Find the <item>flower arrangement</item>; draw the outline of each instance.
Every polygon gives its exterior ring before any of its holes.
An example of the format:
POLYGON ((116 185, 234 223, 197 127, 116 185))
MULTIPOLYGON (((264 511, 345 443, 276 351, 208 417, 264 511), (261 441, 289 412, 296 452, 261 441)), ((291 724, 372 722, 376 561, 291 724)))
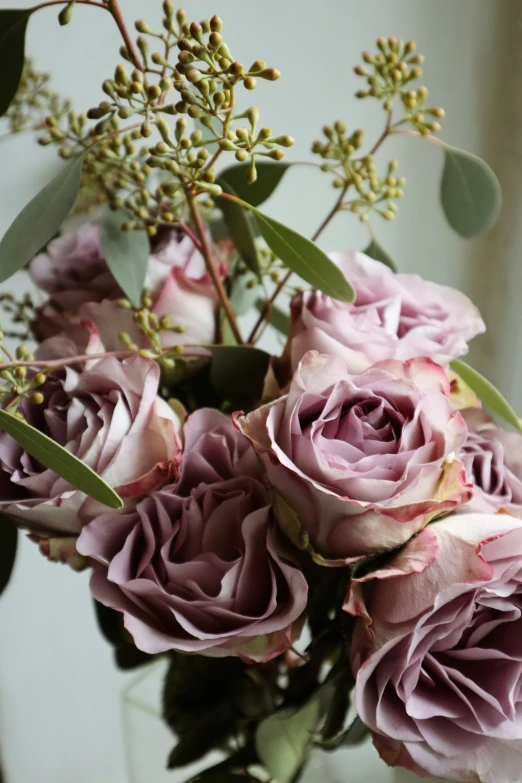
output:
POLYGON ((25 267, 42 296, 1 296, 8 327, 1 336, 0 395, 0 586, 5 588, 15 558, 17 529, 24 530, 50 560, 92 571, 91 589, 101 630, 112 646, 117 664, 128 669, 165 655, 170 665, 164 692, 164 717, 177 738, 167 765, 179 768, 219 748, 223 760, 190 778, 205 783, 297 783, 313 750, 334 751, 370 734, 384 762, 425 775, 485 783, 513 783, 521 777, 522 427, 514 411, 493 385, 460 358, 485 326, 474 304, 457 291, 401 272, 374 237, 373 218, 394 219, 405 182, 394 159, 383 166, 377 153, 392 134, 412 136, 444 148, 441 205, 452 228, 468 238, 494 225, 501 204, 498 182, 485 162, 438 139, 443 109, 429 105, 415 43, 384 37, 354 70, 366 84, 356 97, 382 102, 385 128, 373 143, 338 120, 312 147, 338 196, 310 240, 259 209, 297 162, 281 162, 294 139, 262 125, 259 110, 243 102, 258 80, 277 81, 280 72, 258 59, 248 68, 233 57, 223 37, 220 17, 193 23, 167 0, 160 31, 139 19, 134 41, 116 0, 50 0, 32 9, 0 10, 0 109, 13 133, 33 129, 40 144, 54 145, 65 162, 58 174, 21 212, 0 242, 0 280, 25 267), (70 23, 79 4, 113 18, 124 39, 114 75, 103 82, 101 104, 77 114, 23 54, 28 20, 42 7, 57 6, 61 26, 70 23), (315 243, 331 220, 344 213, 368 225, 370 241, 365 250, 326 253, 315 243), (285 348, 268 352, 265 336, 279 330, 285 348), (63 226, 71 211, 82 224, 73 231, 63 226), (485 410, 512 427, 503 430, 485 410), (12 352, 5 338, 19 340, 12 352))

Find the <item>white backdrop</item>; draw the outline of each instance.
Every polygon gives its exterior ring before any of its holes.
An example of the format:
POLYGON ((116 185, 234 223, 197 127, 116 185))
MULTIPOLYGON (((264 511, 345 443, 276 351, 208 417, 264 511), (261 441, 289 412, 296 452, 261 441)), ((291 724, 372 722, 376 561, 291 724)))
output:
MULTIPOLYGON (((408 139, 395 140, 385 148, 385 158, 397 157, 409 183, 397 223, 375 225, 377 236, 404 271, 417 271, 427 277, 465 289, 483 310, 493 337, 480 339, 475 355, 481 367, 494 369, 504 389, 515 403, 522 367, 515 348, 520 334, 519 295, 522 267, 518 262, 519 240, 516 230, 519 207, 520 149, 519 0, 423 0, 322 0, 320 4, 298 0, 265 0, 261 3, 226 0, 188 0, 186 10, 197 19, 217 13, 224 19, 226 39, 238 60, 262 58, 282 70, 283 78, 275 84, 262 84, 255 94, 245 93, 245 106, 254 101, 262 110, 263 123, 297 138, 289 159, 310 159, 309 148, 323 124, 342 117, 350 128, 362 126, 375 138, 382 128, 382 109, 352 97, 359 84, 352 71, 362 49, 371 49, 378 35, 415 39, 426 57, 425 78, 434 104, 446 108, 443 139, 487 157, 500 176, 508 202, 498 227, 487 238, 467 243, 451 233, 440 212, 437 193, 442 154, 434 146, 408 139), (491 342, 503 336, 503 348, 491 342)), ((119 696, 129 677, 114 670, 109 649, 96 631, 86 577, 46 563, 29 543, 23 542, 11 585, 0 601, 0 739, 8 783, 126 783, 119 696)), ((55 10, 44 10, 30 22, 28 49, 39 68, 56 72, 55 88, 72 97, 79 111, 101 100, 99 83, 114 70, 119 37, 109 17, 97 9, 77 7, 68 28, 58 28, 55 10)), ((23 205, 49 177, 56 165, 54 154, 22 136, 1 145, 0 233, 4 231, 23 205)), ((317 226, 335 198, 324 176, 308 168, 293 170, 267 207, 279 219, 308 235, 317 226)), ((320 240, 327 250, 366 246, 366 229, 348 216, 338 218, 320 240)), ((345 779, 355 783, 370 779, 380 783, 391 780, 391 773, 378 765, 370 747, 354 755, 345 779)), ((152 0, 121 0, 127 18, 158 16, 152 0)), ((25 7, 25 0, 0 0, 0 7, 25 7)), ((151 778, 136 783, 157 783, 151 778)), ((17 287, 27 285, 22 276, 17 287)))

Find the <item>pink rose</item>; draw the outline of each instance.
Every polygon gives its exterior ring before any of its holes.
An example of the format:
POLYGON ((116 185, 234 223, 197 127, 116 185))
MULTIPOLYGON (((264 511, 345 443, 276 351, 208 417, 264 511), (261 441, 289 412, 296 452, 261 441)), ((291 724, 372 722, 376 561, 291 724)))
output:
POLYGON ((383 362, 358 375, 350 375, 343 360, 309 352, 300 363, 287 395, 238 419, 238 426, 262 456, 269 481, 288 506, 295 512, 315 551, 328 558, 352 559, 398 546, 406 541, 436 515, 453 508, 471 497, 471 487, 466 484, 464 466, 454 458, 466 439, 466 427, 461 415, 454 410, 448 399, 449 383, 444 371, 427 359, 383 362))
POLYGON ((124 613, 125 625, 139 649, 153 654, 172 649, 218 656, 236 654, 249 661, 266 661, 286 650, 300 631, 299 619, 307 604, 307 583, 295 559, 295 553, 273 520, 270 498, 262 481, 262 472, 256 456, 248 441, 233 428, 228 418, 214 409, 200 409, 190 416, 184 428, 185 447, 178 482, 152 493, 132 511, 104 513, 84 528, 78 543, 78 552, 96 561, 91 587, 95 599, 124 613))
POLYGON ((352 662, 356 673, 355 704, 362 721, 369 726, 381 757, 391 766, 403 766, 419 774, 472 783, 515 783, 522 774, 522 522, 507 515, 470 513, 449 516, 427 527, 379 570, 354 580, 345 609, 357 617, 351 648, 352 662))
POLYGON ((522 435, 506 432, 497 427, 487 414, 479 409, 466 409, 461 411, 468 428, 468 437, 459 454, 459 458, 465 466, 468 478, 475 488, 474 496, 469 505, 469 510, 485 512, 493 512, 503 510, 522 519, 522 435))
POLYGON ((46 251, 35 257, 30 266, 30 274, 35 284, 49 294, 49 304, 58 311, 74 311, 85 302, 94 301, 98 302, 104 299, 116 299, 124 295, 106 264, 101 246, 98 223, 89 223, 81 227, 77 232, 67 233, 51 241, 46 251))
MULTIPOLYGON (((30 268, 34 282, 50 294, 49 301, 40 311, 36 324, 37 333, 42 336, 64 329, 67 333, 70 316, 95 323, 107 350, 117 350, 123 347, 119 337, 120 332, 125 332, 140 346, 147 344, 144 336, 133 321, 132 312, 121 308, 117 302, 123 295, 108 269, 102 253, 98 225, 94 223, 82 227, 76 234, 68 234, 50 243, 47 253, 36 257, 30 268)), ((172 325, 185 329, 181 334, 166 329, 160 333, 164 348, 179 344, 207 344, 215 341, 217 301, 215 289, 206 271, 204 260, 189 237, 170 232, 155 241, 149 261, 145 285, 150 291, 153 303, 152 310, 158 317, 169 316, 172 325)), ((219 262, 219 271, 224 278, 227 270, 226 263, 219 262)))
POLYGON ((306 291, 295 296, 291 306, 291 324, 285 357, 293 374, 305 352, 311 349, 342 358, 351 372, 361 372, 373 363, 392 358, 404 360, 425 356, 442 365, 468 351, 467 342, 486 329, 480 315, 467 297, 454 289, 426 281, 416 275, 394 274, 384 265, 358 252, 349 251, 345 253, 332 253, 330 257, 337 263, 355 288, 357 294, 355 303, 348 304, 335 300, 316 290, 306 291))
MULTIPOLYGON (((181 446, 177 433, 179 422, 174 412, 157 394, 159 379, 159 366, 154 362, 139 356, 120 362, 112 357, 89 363, 83 372, 69 367, 55 371, 39 389, 44 395, 44 403, 37 406, 25 400, 21 405, 27 421, 74 454, 94 470, 128 502, 164 483, 176 470, 181 446)), ((83 524, 106 508, 85 495, 36 461, 8 435, 0 429, 0 507, 3 512, 20 521, 21 525, 42 533, 78 534, 83 524)), ((53 355, 48 345, 48 355, 53 355)))

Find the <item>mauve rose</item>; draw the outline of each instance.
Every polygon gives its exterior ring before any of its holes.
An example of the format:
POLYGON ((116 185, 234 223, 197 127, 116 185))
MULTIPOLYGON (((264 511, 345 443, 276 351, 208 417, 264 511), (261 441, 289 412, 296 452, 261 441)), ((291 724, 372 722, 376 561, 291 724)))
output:
POLYGON ((355 704, 362 721, 369 726, 381 757, 391 766, 402 766, 420 774, 473 783, 514 783, 522 776, 522 522, 507 515, 471 513, 452 515, 430 525, 379 570, 353 581, 345 609, 358 617, 350 649, 356 675, 355 704))
MULTIPOLYGON (((144 337, 133 321, 131 312, 118 306, 117 301, 123 294, 107 267, 101 247, 98 223, 84 225, 78 232, 65 235, 50 243, 47 253, 37 256, 31 264, 31 274, 35 283, 49 293, 50 299, 41 310, 36 322, 37 332, 43 337, 53 331, 67 330, 70 316, 95 323, 107 350, 116 350, 123 347, 118 334, 124 330, 137 344, 144 345, 144 337)), ((190 238, 170 231, 155 242, 149 259, 145 287, 149 289, 153 303, 152 310, 158 316, 170 315, 172 326, 183 326, 184 332, 180 334, 166 330, 161 332, 162 343, 166 348, 176 344, 210 344, 215 340, 217 298, 215 289, 206 271, 204 260, 190 238)), ((217 266, 222 277, 226 276, 227 266, 221 260, 217 266)))
POLYGON ((316 290, 306 291, 295 296, 291 305, 291 324, 284 358, 293 374, 306 351, 313 350, 342 358, 351 372, 360 372, 377 361, 393 358, 404 360, 425 356, 442 365, 468 351, 467 342, 486 329, 478 311, 466 296, 454 289, 426 281, 415 275, 393 274, 389 268, 359 252, 350 251, 343 253, 333 253, 329 256, 337 263, 356 290, 356 300, 352 305, 335 300, 316 290))
POLYGON ((30 266, 30 274, 35 284, 49 294, 49 304, 58 311, 74 311, 85 302, 94 301, 98 302, 104 299, 116 299, 122 296, 122 292, 106 264, 101 246, 99 227, 98 223, 88 223, 75 232, 67 233, 51 241, 45 252, 35 257, 30 266))
POLYGON ((454 458, 466 439, 466 426, 461 415, 454 410, 448 399, 449 382, 442 368, 427 359, 381 362, 357 376, 349 375, 343 360, 311 352, 306 354, 293 378, 288 395, 237 419, 240 430, 251 439, 255 449, 262 455, 269 481, 296 515, 317 553, 332 559, 351 559, 395 547, 405 542, 434 516, 471 498, 471 487, 466 484, 464 467, 454 458))
MULTIPOLYGON (((29 422, 71 452, 94 470, 128 502, 167 481, 176 469, 182 447, 178 435, 179 421, 173 410, 158 396, 159 368, 156 363, 139 355, 121 362, 112 357, 89 362, 83 371, 69 367, 56 370, 39 389, 44 395, 44 403, 38 406, 23 400, 21 408, 29 422)), ((21 525, 44 534, 78 534, 82 525, 106 508, 77 490, 51 470, 46 469, 26 452, 7 434, 0 429, 0 509, 20 521, 21 525)), ((54 354, 47 344, 47 359, 54 354)))
POLYGON ((466 468, 468 479, 475 487, 474 497, 469 504, 469 510, 485 512, 505 511, 522 519, 522 436, 517 433, 511 433, 501 430, 484 411, 477 409, 467 409, 461 411, 468 428, 468 437, 458 456, 466 468))
POLYGON ((307 603, 307 583, 295 560, 295 554, 273 519, 270 498, 262 481, 262 473, 255 454, 248 441, 233 428, 228 418, 216 410, 201 409, 189 416, 184 429, 185 447, 177 483, 155 492, 139 504, 133 512, 105 513, 84 528, 78 543, 78 552, 97 561, 91 585, 94 598, 124 613, 125 625, 139 648, 151 654, 173 649, 185 652, 204 652, 210 655, 237 654, 247 660, 267 660, 281 653, 290 645, 300 629, 299 619, 307 603))

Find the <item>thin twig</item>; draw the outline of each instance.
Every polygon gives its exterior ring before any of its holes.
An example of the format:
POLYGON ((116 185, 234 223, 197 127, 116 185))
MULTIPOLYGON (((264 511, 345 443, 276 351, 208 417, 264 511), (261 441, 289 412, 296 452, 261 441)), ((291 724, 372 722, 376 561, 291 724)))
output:
POLYGON ((180 221, 179 227, 192 241, 201 254, 202 252, 202 245, 200 241, 186 223, 180 221))
POLYGON ((201 246, 201 250, 205 263, 208 272, 235 338, 238 344, 244 344, 236 319, 234 312, 218 272, 217 267, 211 252, 199 210, 196 202, 192 193, 187 192, 187 200, 191 215, 198 233, 201 246))
MULTIPOLYGON (((68 4, 69 0, 49 0, 48 2, 44 2, 37 6, 33 10, 35 11, 40 9, 57 5, 64 5, 68 4)), ((101 8, 107 11, 108 9, 106 4, 98 2, 95 0, 75 0, 78 5, 82 4, 101 8)))
POLYGON ((143 65, 128 31, 117 0, 107 0, 107 8, 113 17, 123 38, 128 52, 136 68, 141 71, 145 70, 143 65))

